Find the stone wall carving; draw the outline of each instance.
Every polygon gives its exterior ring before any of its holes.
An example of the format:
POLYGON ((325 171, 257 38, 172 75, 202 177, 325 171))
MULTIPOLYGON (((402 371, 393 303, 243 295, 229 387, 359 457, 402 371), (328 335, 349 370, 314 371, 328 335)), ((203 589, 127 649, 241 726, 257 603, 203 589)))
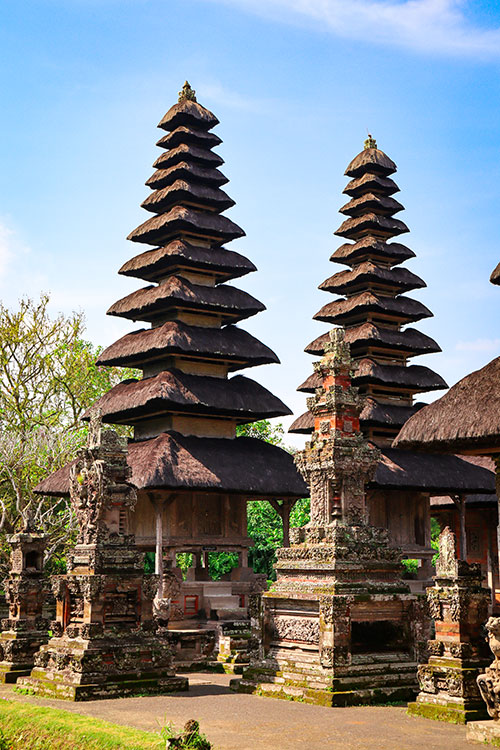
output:
POLYGON ((319 621, 311 618, 299 617, 294 617, 275 615, 271 620, 271 628, 276 638, 296 641, 300 641, 308 643, 319 643, 319 621))

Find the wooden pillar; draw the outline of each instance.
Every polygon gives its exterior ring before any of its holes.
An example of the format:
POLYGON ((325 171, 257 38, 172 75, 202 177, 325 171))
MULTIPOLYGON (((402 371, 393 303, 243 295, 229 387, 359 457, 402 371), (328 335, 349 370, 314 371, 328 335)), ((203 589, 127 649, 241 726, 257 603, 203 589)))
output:
POLYGON ((459 512, 460 528, 460 559, 466 561, 467 559, 467 544, 466 521, 466 499, 465 495, 459 495, 457 496, 451 496, 453 501, 457 507, 459 512))
POLYGON ((160 576, 159 581, 159 585, 157 595, 159 599, 163 599, 163 516, 163 504, 157 500, 154 505, 155 510, 156 530, 156 543, 155 566, 155 573, 160 576))
POLYGON ((295 499, 286 498, 280 501, 276 499, 272 498, 269 501, 272 506, 277 512, 281 518, 283 527, 283 547, 290 547, 290 513, 296 501, 295 499))

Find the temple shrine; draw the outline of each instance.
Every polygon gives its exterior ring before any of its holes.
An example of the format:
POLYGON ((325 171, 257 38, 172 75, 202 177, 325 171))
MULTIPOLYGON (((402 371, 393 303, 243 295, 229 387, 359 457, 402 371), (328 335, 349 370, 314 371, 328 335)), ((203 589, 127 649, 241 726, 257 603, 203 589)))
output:
POLYGON ((144 574, 144 555, 135 546, 130 527, 137 498, 135 490, 129 483, 131 471, 127 463, 127 441, 110 430, 103 432, 97 411, 92 418, 87 447, 80 452, 71 470, 71 501, 78 523, 77 543, 68 556, 68 573, 51 577, 52 590, 56 600, 56 618, 51 624, 51 637, 35 654, 33 668, 29 676, 21 677, 18 684, 38 694, 76 701, 127 695, 185 690, 189 684, 185 678, 175 676, 171 651, 167 642, 156 634, 157 624, 153 615, 153 601, 159 585, 158 577, 144 574))
MULTIPOLYGON (((255 381, 237 372, 245 368, 279 362, 275 353, 236 324, 265 309, 263 303, 229 283, 257 269, 250 260, 223 245, 244 235, 243 229, 221 213, 235 204, 222 188, 228 181, 219 169, 224 160, 212 150, 222 142, 212 131, 219 120, 196 100, 195 93, 186 82, 177 101, 158 124, 164 134, 157 143, 162 152, 154 163, 155 171, 146 183, 152 191, 141 206, 152 216, 130 233, 128 239, 140 245, 154 245, 125 262, 119 274, 144 280, 149 284, 114 303, 107 313, 128 320, 143 321, 150 326, 125 335, 102 352, 98 364, 138 367, 143 377, 122 382, 97 401, 103 423, 133 426, 134 436, 127 449, 132 484, 137 491, 137 503, 131 522, 136 546, 142 551, 155 552, 157 573, 162 581, 160 595, 172 599, 170 627, 186 628, 226 620, 245 620, 249 594, 266 583, 248 566, 247 501, 254 499, 274 499, 291 505, 308 491, 288 452, 256 438, 236 437, 238 425, 291 413, 284 403, 255 381), (209 556, 223 551, 238 555, 237 567, 217 581, 210 580, 209 556), (192 555, 192 565, 184 575, 177 563, 180 552, 192 555)), ((37 490, 50 495, 69 493, 69 466, 43 481, 37 490)))
POLYGON ((407 584, 401 580, 401 550, 389 544, 387 530, 369 525, 365 486, 374 476, 381 452, 362 435, 359 421, 364 402, 351 382, 353 363, 343 329, 333 329, 323 344, 323 357, 314 367, 319 385, 307 404, 315 421, 311 439, 295 457, 297 465, 310 487, 311 519, 307 526, 291 529, 291 546, 277 551, 277 582, 260 597, 255 594, 252 606, 253 635, 260 646, 241 681, 233 683, 237 690, 331 706, 355 704, 379 700, 407 700, 413 697, 416 687, 416 669, 427 639, 427 620, 422 598, 411 593, 407 584))
POLYGON ((0 682, 16 682, 19 677, 29 675, 34 665, 34 658, 41 645, 49 640, 49 622, 44 616, 43 607, 49 592, 49 582, 44 576, 43 556, 47 541, 45 536, 36 532, 28 521, 23 530, 7 537, 11 548, 9 575, 3 582, 8 608, 8 617, 1 620, 2 630, 0 634, 0 682))
MULTIPOLYGON (((430 583, 432 551, 430 544, 430 496, 457 496, 492 493, 494 489, 491 472, 453 456, 424 455, 390 446, 403 424, 424 405, 413 401, 416 394, 447 388, 446 382, 427 366, 407 364, 412 357, 441 351, 434 339, 407 325, 432 316, 430 310, 417 300, 405 295, 408 291, 425 288, 424 281, 400 264, 416 256, 412 250, 394 239, 409 231, 405 223, 394 216, 403 210, 403 205, 392 196, 400 190, 392 177, 398 167, 369 136, 362 151, 349 163, 345 174, 351 178, 344 191, 350 199, 339 211, 347 217, 335 233, 346 240, 331 256, 330 261, 349 267, 328 278, 319 286, 321 290, 341 296, 322 307, 313 319, 343 327, 356 367, 353 382, 365 400, 359 419, 363 434, 380 449, 380 459, 375 474, 368 487, 367 505, 370 524, 388 529, 392 543, 402 547, 406 557, 419 560, 418 580, 409 582, 413 590, 420 591, 430 583)), ((309 434, 314 430, 314 416, 310 409, 292 424, 290 432, 309 434)), ((330 333, 324 333, 304 349, 313 356, 321 356, 330 333)), ((314 393, 321 382, 316 372, 297 388, 306 393, 314 393)))
POLYGON ((429 611, 435 622, 435 638, 428 641, 429 658, 427 663, 419 666, 418 677, 421 690, 415 702, 409 704, 408 712, 415 715, 458 723, 464 723, 486 717, 486 709, 476 680, 490 662, 488 648, 482 631, 483 625, 487 618, 490 605, 490 591, 482 585, 481 565, 458 559, 456 537, 447 526, 439 536, 439 554, 436 564, 435 585, 426 589, 429 611))

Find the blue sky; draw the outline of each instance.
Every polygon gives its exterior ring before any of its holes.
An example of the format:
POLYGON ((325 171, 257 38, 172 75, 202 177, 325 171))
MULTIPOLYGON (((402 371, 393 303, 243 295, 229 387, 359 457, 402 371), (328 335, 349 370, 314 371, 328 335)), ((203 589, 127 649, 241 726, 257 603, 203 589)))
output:
POLYGON ((117 269, 139 249, 124 237, 148 215, 138 206, 148 192, 144 185, 156 156, 157 122, 174 101, 185 78, 196 88, 199 101, 217 113, 229 193, 237 205, 227 214, 245 229, 247 237, 228 246, 252 258, 259 270, 236 284, 263 300, 268 309, 243 325, 276 350, 283 364, 247 371, 301 414, 305 398, 294 389, 311 371, 311 358, 303 353, 304 346, 327 328, 311 317, 328 299, 316 286, 341 267, 327 261, 340 242, 332 233, 339 226, 345 165, 360 151, 368 128, 398 167, 397 180, 410 234, 402 238, 418 255, 406 266, 424 278, 428 289, 414 293, 436 316, 415 326, 436 339, 444 352, 414 360, 437 370, 450 384, 500 353, 500 292, 487 281, 500 256, 499 202, 500 198, 500 6, 491 0, 155 0, 4 0, 0 8, 0 298, 12 306, 20 296, 51 292, 54 311, 85 310, 90 340, 105 345, 131 329, 127 322, 105 316, 110 303, 141 285, 117 276, 117 269))

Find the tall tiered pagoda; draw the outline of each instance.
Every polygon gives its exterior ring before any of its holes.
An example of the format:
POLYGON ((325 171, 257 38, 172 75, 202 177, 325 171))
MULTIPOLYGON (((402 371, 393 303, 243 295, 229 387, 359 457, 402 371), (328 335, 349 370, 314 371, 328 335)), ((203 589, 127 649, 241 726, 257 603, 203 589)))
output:
MULTIPOLYGON (((155 171, 146 183, 152 191, 141 206, 152 216, 129 234, 130 241, 151 246, 125 263, 119 273, 146 281, 147 285, 112 304, 107 314, 145 323, 149 326, 126 334, 102 352, 98 364, 142 369, 142 378, 124 381, 109 391, 95 405, 104 423, 130 425, 134 428, 128 459, 138 496, 133 529, 138 547, 157 551, 157 570, 162 547, 167 564, 175 570, 177 552, 193 552, 194 561, 176 603, 178 617, 243 614, 248 592, 256 584, 247 561, 248 546, 246 506, 247 499, 274 498, 293 500, 307 495, 307 489, 288 452, 255 438, 236 437, 236 426, 291 413, 281 401, 254 380, 234 372, 259 365, 280 362, 273 351, 237 325, 265 308, 261 302, 228 282, 256 270, 252 262, 223 244, 245 235, 241 228, 221 213, 235 204, 222 187, 229 181, 219 169, 224 160, 213 150, 222 140, 210 131, 219 123, 215 116, 196 101, 195 93, 186 82, 177 101, 158 124, 164 133, 157 144, 163 151, 154 163, 155 171), (207 558, 210 550, 238 552, 240 563, 228 580, 216 584, 208 579, 207 558)), ((66 492, 64 469, 43 482, 39 490, 51 495, 66 492)))
MULTIPOLYGON (((407 326, 433 315, 426 306, 406 293, 426 286, 424 281, 401 264, 415 256, 413 250, 393 239, 409 231, 405 223, 395 216, 403 210, 403 205, 393 197, 400 190, 391 176, 396 172, 396 164, 378 147, 370 135, 363 151, 352 160, 345 173, 350 179, 344 191, 350 199, 339 211, 347 217, 335 233, 347 241, 331 255, 331 261, 348 267, 326 279, 318 288, 340 296, 323 306, 313 319, 343 327, 356 367, 353 383, 366 399, 359 422, 365 435, 382 450, 382 456, 369 495, 370 520, 374 525, 389 527, 393 542, 401 544, 410 557, 430 559, 428 494, 442 494, 487 491, 491 491, 491 474, 482 472, 455 457, 427 457, 426 464, 413 454, 392 449, 390 445, 402 426, 423 404, 415 403, 416 394, 447 388, 443 378, 427 367, 407 363, 414 356, 441 351, 433 339, 414 328, 407 326), (404 512, 401 512, 400 491, 404 491, 404 512)), ((290 432, 310 434, 314 427, 314 416, 309 410, 292 424, 290 432)), ((304 351, 321 357, 330 333, 324 333, 309 344, 304 351)), ((318 373, 314 373, 297 390, 312 394, 320 385, 318 373)))

